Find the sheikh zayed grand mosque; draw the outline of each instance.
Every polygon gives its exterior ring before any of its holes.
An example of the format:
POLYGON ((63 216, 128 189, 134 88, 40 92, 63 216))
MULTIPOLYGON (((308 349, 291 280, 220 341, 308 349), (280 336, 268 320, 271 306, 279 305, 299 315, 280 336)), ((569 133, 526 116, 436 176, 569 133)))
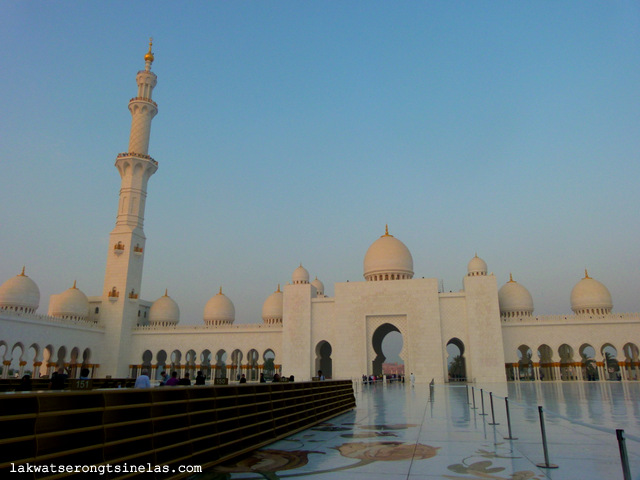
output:
POLYGON ((335 283, 333 297, 325 296, 323 282, 312 278, 302 264, 293 270, 290 282, 265 297, 261 323, 236 325, 234 304, 221 290, 205 303, 201 325, 180 325, 179 305, 167 294, 152 302, 140 298, 146 238, 142 229, 149 179, 158 169, 158 164, 149 154, 151 123, 159 108, 151 95, 158 79, 151 69, 154 58, 150 43, 143 70, 136 73, 137 95, 128 102, 132 118, 128 151, 118 154, 114 165, 122 177, 115 228, 110 233, 103 288, 100 296, 88 296, 75 286, 51 296, 46 315, 38 313, 41 292, 25 268, 0 286, 0 350, 3 377, 30 372, 35 378, 50 375, 58 366, 66 366, 76 378, 83 366, 90 369, 94 377, 134 377, 145 367, 155 379, 163 370, 177 370, 181 376, 202 369, 209 378, 236 378, 240 373, 255 381, 261 372, 294 375, 296 380, 310 380, 320 369, 329 378, 350 378, 382 374, 382 340, 389 332, 399 332, 404 342, 400 354, 407 372, 414 372, 417 382, 465 380, 478 382, 571 380, 639 380, 640 313, 613 313, 612 297, 606 286, 584 273, 570 293, 571 315, 534 316, 534 302, 528 290, 512 278, 499 288, 494 274, 488 274, 487 264, 476 255, 468 262, 461 291, 444 293, 435 278, 413 278, 413 258, 408 248, 387 230, 364 252, 363 281, 335 283))

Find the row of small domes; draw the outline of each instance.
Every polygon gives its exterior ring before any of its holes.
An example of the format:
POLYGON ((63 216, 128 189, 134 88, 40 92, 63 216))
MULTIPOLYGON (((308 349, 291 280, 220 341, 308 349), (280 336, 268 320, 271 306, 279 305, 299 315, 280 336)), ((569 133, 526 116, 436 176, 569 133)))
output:
MULTIPOLYGON (((386 226, 385 234, 372 243, 364 256, 364 276, 367 281, 409 279, 413 277, 413 261, 410 251, 401 241, 390 235, 386 226)), ((40 292, 35 282, 25 275, 24 268, 21 274, 6 281, 0 288, 0 307, 34 313, 39 306, 40 292)), ((611 294, 604 285, 588 276, 585 270, 585 277, 571 291, 571 308, 576 313, 609 313, 612 308, 611 294)), ((533 310, 533 300, 527 289, 511 279, 498 292, 501 315, 510 316, 532 315, 533 310)), ((49 311, 50 315, 73 318, 85 318, 88 312, 88 299, 73 283, 73 287, 58 295, 53 295, 49 311)), ((204 323, 210 325, 231 325, 235 319, 235 307, 221 290, 206 303, 203 315, 204 323)), ((177 303, 165 293, 164 296, 155 301, 150 309, 149 320, 150 324, 176 324, 179 320, 179 309, 177 303)), ((264 301, 262 315, 264 323, 276 323, 282 321, 283 309, 283 295, 279 288, 264 301)), ((487 276, 487 263, 476 254, 467 265, 467 276, 487 276)), ((301 265, 292 272, 292 284, 309 284, 309 272, 301 265)), ((311 284, 316 288, 318 296, 324 296, 324 284, 316 278, 311 284)))

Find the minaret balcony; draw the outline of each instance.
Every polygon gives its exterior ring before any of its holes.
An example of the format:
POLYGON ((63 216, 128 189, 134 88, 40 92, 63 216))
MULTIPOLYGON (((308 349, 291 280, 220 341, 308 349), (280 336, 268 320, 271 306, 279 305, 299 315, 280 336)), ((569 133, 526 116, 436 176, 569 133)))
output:
POLYGON ((157 109, 157 103, 152 100, 153 99, 142 97, 135 97, 130 99, 130 103, 136 101, 144 101, 153 104, 157 109))
POLYGON ((154 160, 151 156, 144 154, 137 153, 133 152, 125 152, 117 154, 117 159, 128 157, 134 157, 144 159, 151 161, 154 165, 158 166, 158 162, 154 160))
POLYGON ((139 256, 141 256, 143 253, 143 247, 140 247, 137 243, 135 247, 134 245, 133 251, 134 255, 139 256))
POLYGON ((124 252, 125 248, 125 247, 123 243, 119 241, 114 246, 114 252, 116 255, 120 255, 124 252))

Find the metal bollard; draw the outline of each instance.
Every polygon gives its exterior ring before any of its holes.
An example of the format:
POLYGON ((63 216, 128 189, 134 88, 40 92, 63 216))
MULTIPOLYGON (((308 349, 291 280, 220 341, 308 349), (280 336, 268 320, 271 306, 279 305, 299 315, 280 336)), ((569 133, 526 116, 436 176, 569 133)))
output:
POLYGON ((482 413, 478 414, 483 416, 488 414, 485 413, 484 404, 483 389, 480 389, 481 393, 481 401, 482 413))
POLYGON ((469 405, 472 403, 469 400, 469 388, 468 384, 465 384, 466 390, 466 394, 467 404, 469 405))
POLYGON ((541 468, 558 468, 558 465, 552 464, 549 463, 549 458, 547 444, 545 424, 544 421, 543 408, 542 406, 538 406, 540 422, 542 438, 544 454, 545 459, 545 463, 538 463, 537 466, 541 468))
POLYGON ((510 418, 510 413, 509 408, 508 397, 505 397, 505 403, 507 420, 508 428, 508 437, 504 437, 504 439, 515 440, 519 439, 517 437, 513 437, 512 434, 510 418))
POLYGON ((473 404, 472 409, 477 409, 475 399, 475 387, 472 387, 472 394, 473 404))
POLYGON ((492 393, 492 392, 490 392, 490 402, 492 418, 492 422, 488 424, 491 425, 498 425, 500 424, 495 421, 494 408, 493 400, 492 393))
POLYGON ((621 460, 624 480, 632 480, 632 478, 629 465, 629 461, 626 447, 626 443, 623 429, 616 429, 616 435, 618 442, 621 460))

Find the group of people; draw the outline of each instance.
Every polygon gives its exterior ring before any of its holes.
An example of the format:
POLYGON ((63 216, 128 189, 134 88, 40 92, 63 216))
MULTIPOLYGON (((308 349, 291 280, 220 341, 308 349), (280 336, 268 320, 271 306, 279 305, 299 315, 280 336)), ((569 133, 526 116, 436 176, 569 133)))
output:
MULTIPOLYGON (((186 372, 182 378, 178 378, 178 371, 173 371, 169 377, 168 372, 164 371, 161 374, 161 378, 159 386, 187 386, 191 385, 190 373, 186 372)), ((144 369, 141 374, 136 379, 134 386, 134 388, 151 388, 151 382, 148 369, 144 369)), ((293 383, 294 379, 294 376, 282 377, 276 372, 273 376, 272 382, 288 381, 293 383)), ((206 378, 202 371, 198 371, 195 380, 195 385, 205 385, 206 378)), ((245 374, 243 374, 238 377, 238 381, 241 385, 247 383, 247 379, 245 374)), ((259 383, 267 383, 263 373, 260 373, 259 383)), ((320 370, 318 374, 321 380, 325 380, 320 370)))
MULTIPOLYGON (((378 381, 381 381, 385 378, 382 376, 370 375, 368 376, 364 374, 362 376, 362 380, 364 384, 374 384, 378 381)), ((398 381, 399 382, 404 383, 405 379, 404 375, 392 374, 387 376, 387 381, 390 382, 398 381)), ((415 378, 412 372, 411 376, 412 386, 415 382, 415 378)))
MULTIPOLYGON (((166 371, 162 371, 159 386, 190 386, 191 384, 190 374, 186 372, 183 377, 179 378, 177 371, 173 371, 170 377, 166 371)), ((148 370, 144 369, 141 374, 136 379, 134 386, 134 388, 151 388, 151 383, 148 370)), ((195 385, 205 385, 205 381, 206 379, 202 371, 198 371, 195 380, 195 385)))

